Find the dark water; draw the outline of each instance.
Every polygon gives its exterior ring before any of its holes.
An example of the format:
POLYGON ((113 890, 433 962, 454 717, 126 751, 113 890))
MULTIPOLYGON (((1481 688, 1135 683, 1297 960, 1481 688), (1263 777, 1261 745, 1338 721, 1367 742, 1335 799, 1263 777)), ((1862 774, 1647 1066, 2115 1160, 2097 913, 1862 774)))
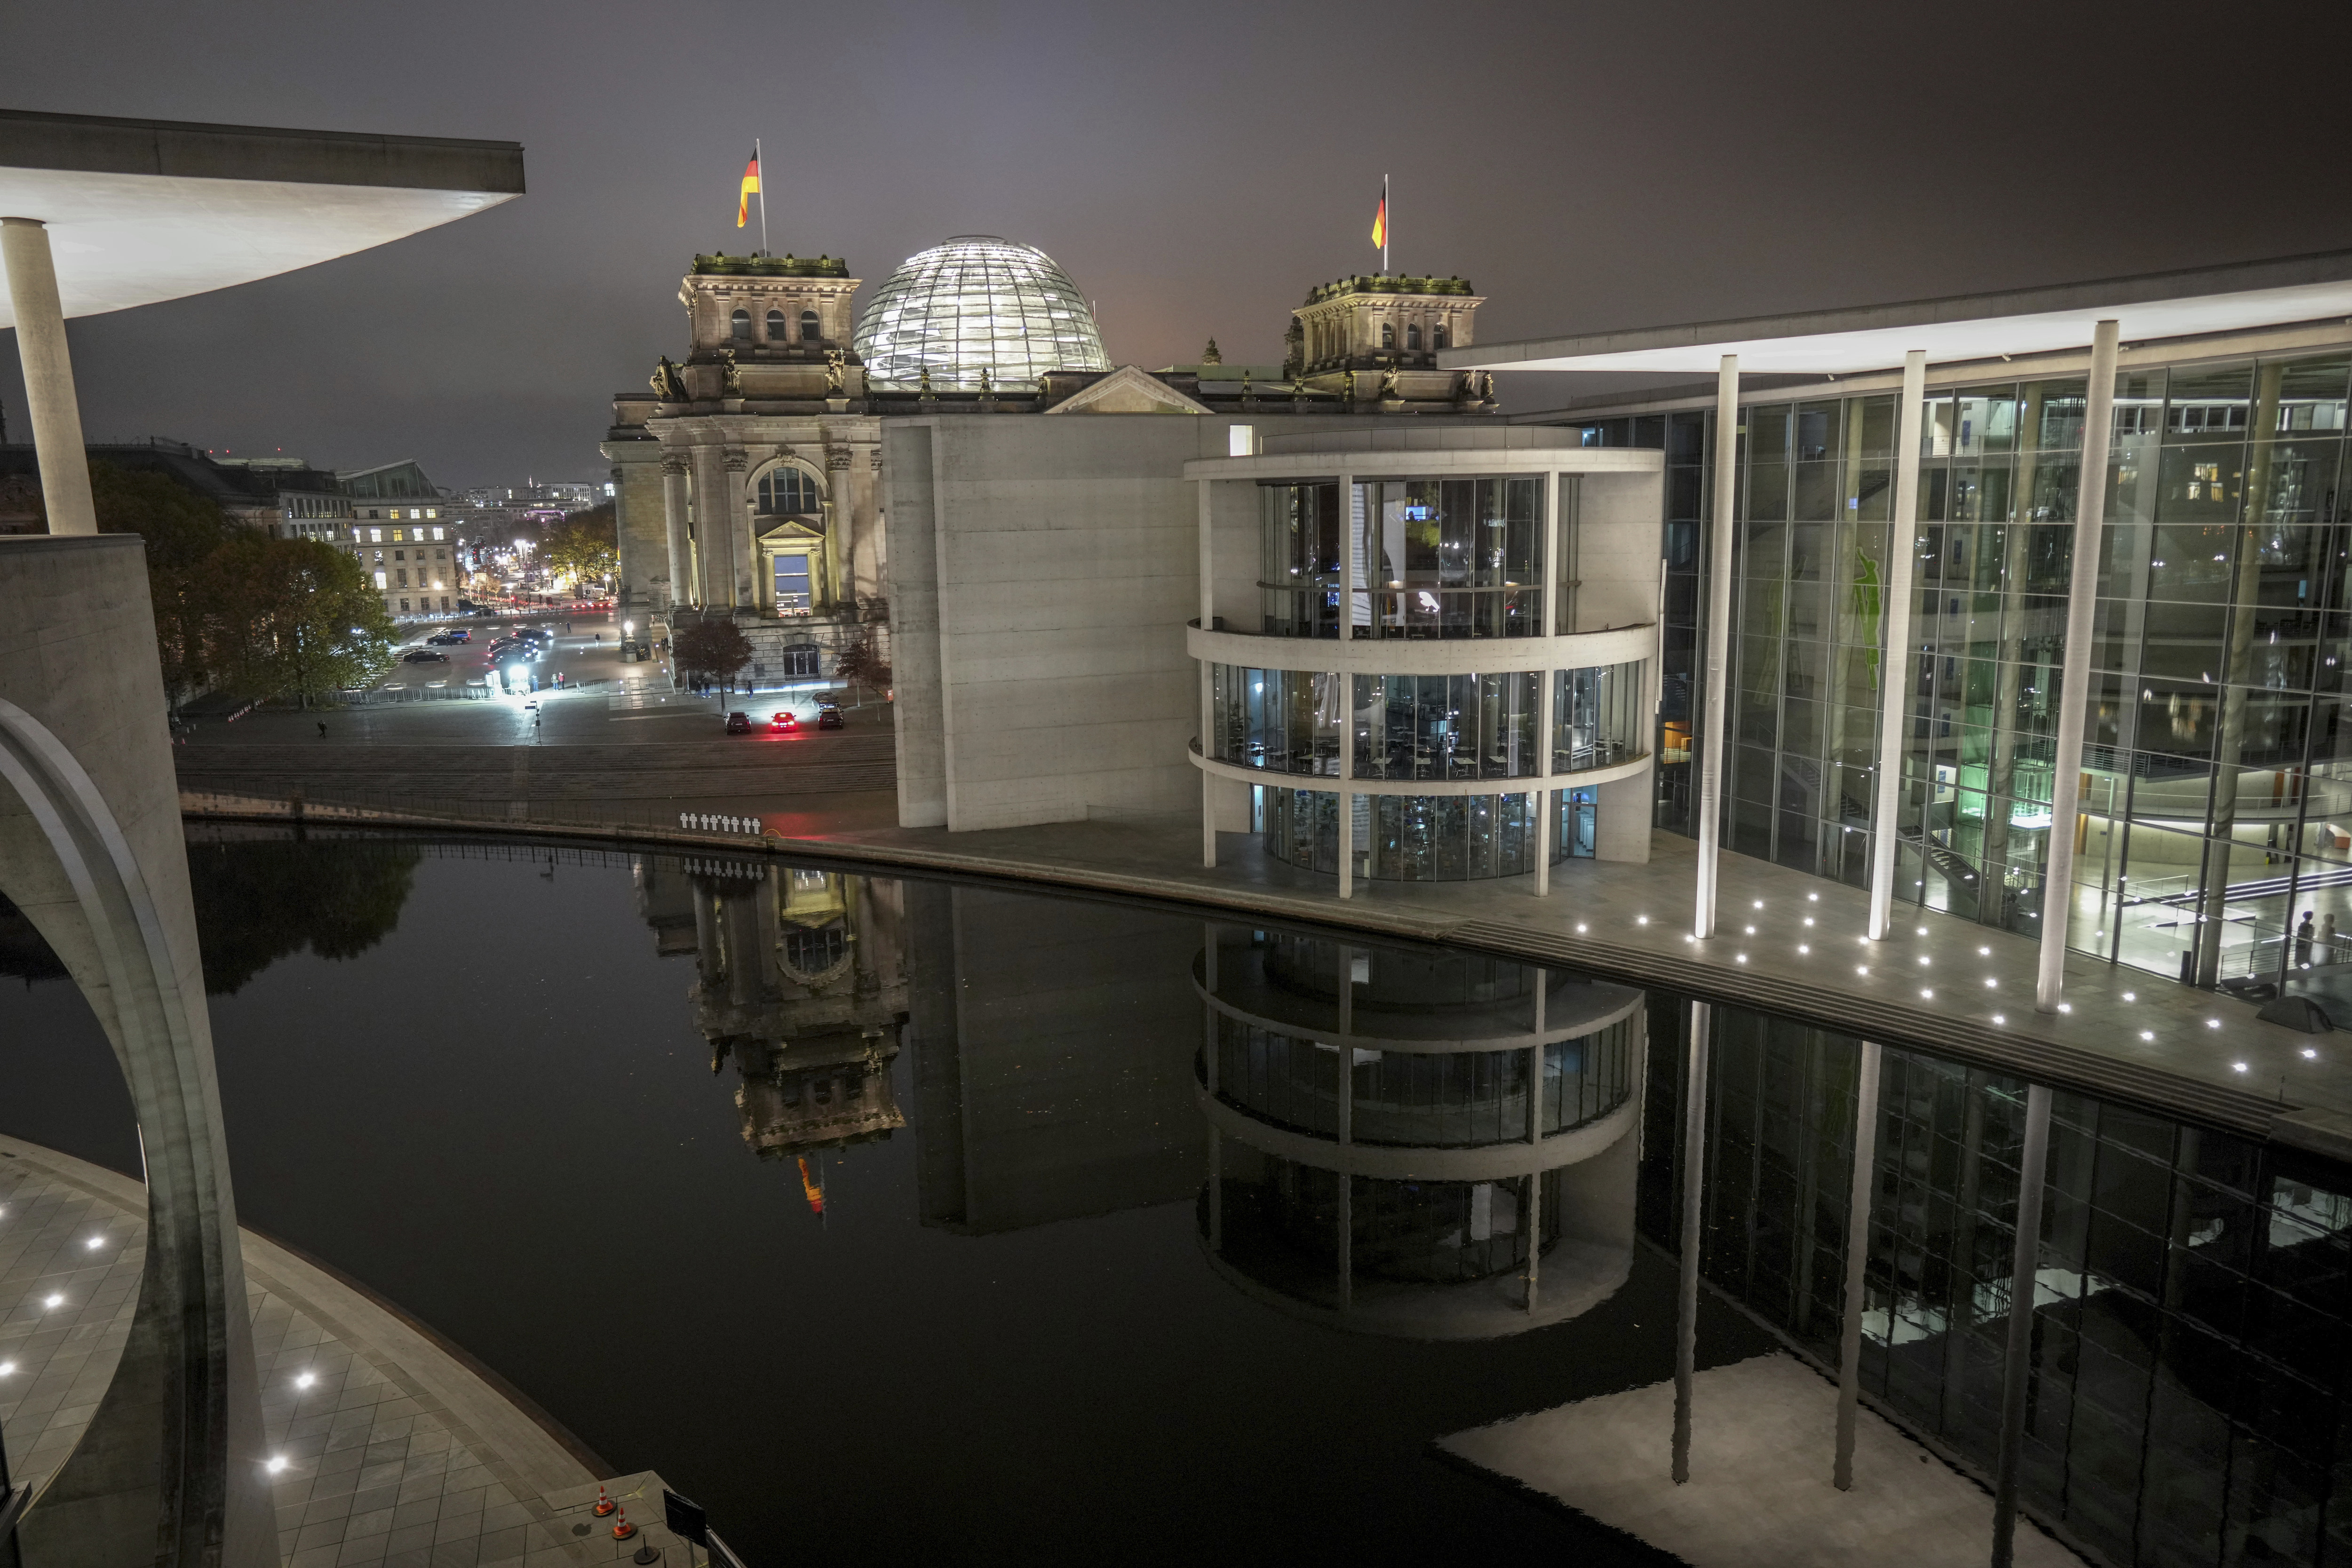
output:
MULTIPOLYGON (((1409 1560, 1514 1547, 1591 1563, 1648 1558, 1432 1455, 1432 1440, 1490 1420, 1671 1377, 1686 1006, 1680 1001, 1461 955, 1338 942, 1123 905, 786 868, 477 846, 250 839, 191 849, 241 1217, 355 1276, 499 1371, 622 1471, 656 1467, 754 1560, 1409 1560), (1366 1159, 1419 1162, 1438 1177, 1331 1173, 1339 1118, 1366 1159), (1330 1036, 1344 994, 1357 1039, 1344 1108, 1330 1036)), ((2053 1121, 2025 1481, 2033 1510, 2116 1563, 2352 1561, 2352 1409, 2343 1401, 2352 1173, 2126 1108, 2060 1094, 2053 1121)), ((1864 1381, 1871 1397, 1966 1468, 1991 1468, 2024 1086, 1957 1064, 1887 1051, 1878 1102, 1864 1381)), ((1790 1022, 1717 1009, 1707 1098, 1703 1367, 1781 1346, 1834 1359, 1859 1042, 1790 1022)), ((0 1129, 126 1170, 137 1163, 127 1099, 92 1020, 68 982, 0 984, 0 1129)), ((0 928, 0 968, 38 974, 38 943, 0 928)))

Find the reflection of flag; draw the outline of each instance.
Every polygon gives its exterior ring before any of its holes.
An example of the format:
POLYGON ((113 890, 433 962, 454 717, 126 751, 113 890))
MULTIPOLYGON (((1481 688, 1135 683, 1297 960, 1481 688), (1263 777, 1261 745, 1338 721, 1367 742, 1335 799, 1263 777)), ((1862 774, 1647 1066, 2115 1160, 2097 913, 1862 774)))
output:
POLYGON ((1371 243, 1376 247, 1386 247, 1387 242, 1386 193, 1384 189, 1379 203, 1371 233, 1371 243))
POLYGON ((822 1216, 824 1211, 824 1200, 822 1189, 811 1175, 805 1157, 800 1157, 797 1163, 805 1197, 813 1213, 822 1216))
POLYGON ((739 199, 738 227, 743 227, 747 222, 750 196, 761 191, 758 158, 755 151, 741 179, 739 199))

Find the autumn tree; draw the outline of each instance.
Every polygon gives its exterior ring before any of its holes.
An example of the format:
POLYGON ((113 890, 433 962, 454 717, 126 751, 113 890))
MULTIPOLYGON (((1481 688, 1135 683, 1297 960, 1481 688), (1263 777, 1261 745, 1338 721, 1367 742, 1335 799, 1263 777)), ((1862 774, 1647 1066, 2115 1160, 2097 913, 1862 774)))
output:
POLYGON ((161 667, 167 700, 174 708, 212 683, 216 668, 215 647, 222 588, 217 552, 242 531, 218 505, 164 472, 126 469, 103 461, 89 464, 94 510, 100 532, 139 534, 144 542, 161 667))
POLYGON ((314 539, 276 539, 257 532, 241 531, 215 555, 224 584, 217 652, 225 686, 254 699, 292 698, 304 706, 369 680, 388 663, 397 637, 393 623, 356 559, 314 539))
POLYGON ((540 546, 541 559, 550 573, 556 577, 570 575, 578 585, 603 584, 617 572, 617 530, 615 503, 607 501, 593 508, 570 514, 545 531, 540 546))
POLYGON ((678 669, 691 680, 712 682, 725 689, 751 660, 753 648, 730 618, 706 617, 677 628, 672 638, 672 655, 678 669))

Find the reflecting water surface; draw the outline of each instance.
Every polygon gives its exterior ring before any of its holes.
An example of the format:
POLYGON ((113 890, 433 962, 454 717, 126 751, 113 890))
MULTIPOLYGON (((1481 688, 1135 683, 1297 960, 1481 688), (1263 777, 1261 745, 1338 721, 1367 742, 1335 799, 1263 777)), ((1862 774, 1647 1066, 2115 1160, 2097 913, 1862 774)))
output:
MULTIPOLYGON (((621 1471, 657 1467, 756 1561, 1357 1555, 1383 1562, 1499 1547, 1644 1562, 1619 1539, 1432 1455, 1449 1433, 1674 1376, 1684 1184, 1700 1172, 1698 1366, 1782 1350, 1837 1371, 1857 1131, 1871 1146, 1860 1378, 1864 1396, 1967 1471, 1990 1477, 1998 1456, 2026 1086, 1958 1064, 1888 1049, 1860 1121, 1861 1041, 1720 1006, 1696 1058, 1686 999, 1505 960, 1094 901, 743 859, 573 852, 523 846, 216 835, 191 847, 242 1216, 367 1282, 519 1385, 621 1471)), ((2021 1471, 2026 1507, 2105 1563, 2342 1562, 2352 1467, 2342 1395, 2352 1172, 2147 1112, 2062 1093, 2053 1098, 2021 1471)), ((135 1171, 127 1098, 88 1009, 18 924, 1 923, 0 1130, 135 1171)))

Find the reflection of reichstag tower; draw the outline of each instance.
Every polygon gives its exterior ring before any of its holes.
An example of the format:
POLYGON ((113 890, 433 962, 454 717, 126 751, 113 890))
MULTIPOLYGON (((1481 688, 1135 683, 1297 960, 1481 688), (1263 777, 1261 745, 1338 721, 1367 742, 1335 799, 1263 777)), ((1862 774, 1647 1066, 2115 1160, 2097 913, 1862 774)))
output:
POLYGON ((730 874, 694 871, 669 858, 646 858, 637 864, 639 911, 656 931, 658 952, 696 953, 698 974, 690 994, 698 1028, 712 1045, 714 1073, 731 1058, 741 1080, 736 1093, 745 1142, 762 1159, 776 1159, 887 1137, 907 1121, 895 1100, 890 1075, 907 1014, 899 884, 772 864, 745 863, 730 874))
POLYGON ((1288 933, 1227 930, 1196 961, 1195 976, 1207 1005, 1196 1090, 1213 1132, 1202 1226, 1213 1264, 1246 1293, 1291 1313, 1360 1331, 1430 1340, 1504 1335, 1578 1316, 1616 1291, 1631 1270, 1644 1015, 1641 992, 1473 955, 1370 948, 1288 933))

